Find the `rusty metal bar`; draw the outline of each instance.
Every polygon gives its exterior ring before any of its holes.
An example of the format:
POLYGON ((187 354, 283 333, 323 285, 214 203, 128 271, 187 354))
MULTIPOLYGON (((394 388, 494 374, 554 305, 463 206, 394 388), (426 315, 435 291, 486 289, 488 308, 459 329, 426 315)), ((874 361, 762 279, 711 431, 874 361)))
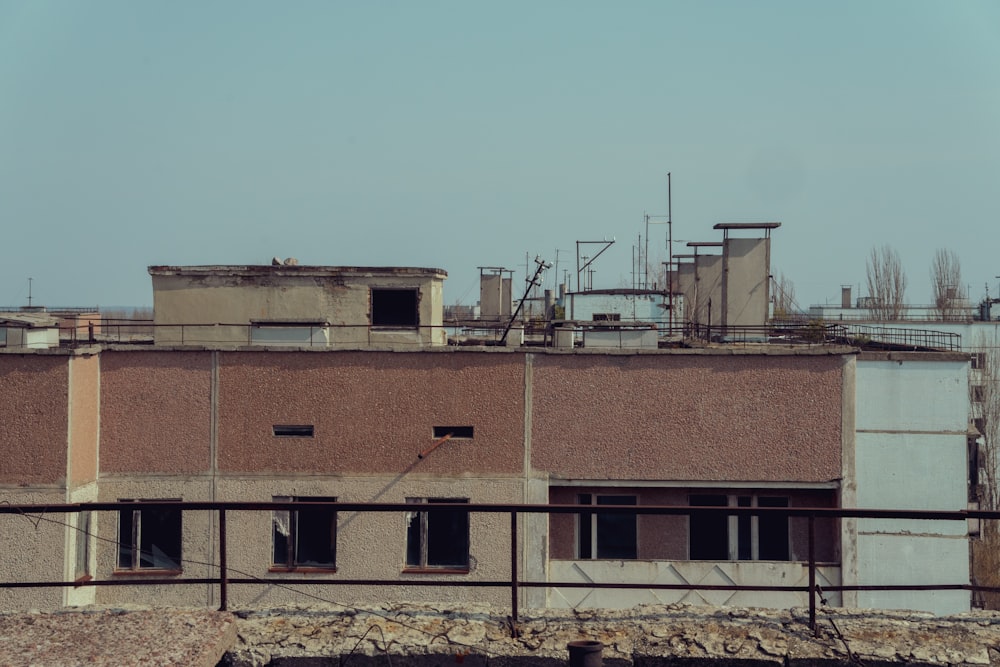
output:
POLYGON ((809 621, 810 629, 815 633, 817 632, 816 613, 816 569, 815 546, 815 520, 813 516, 808 516, 808 565, 809 609, 809 621))
POLYGON ((512 638, 518 638, 518 569, 517 546, 517 511, 513 509, 510 513, 511 543, 510 541, 511 561, 511 634, 512 638))
POLYGON ((226 534, 227 536, 226 523, 226 509, 219 509, 219 539, 220 559, 219 563, 220 605, 220 611, 227 611, 228 587, 227 550, 226 534))

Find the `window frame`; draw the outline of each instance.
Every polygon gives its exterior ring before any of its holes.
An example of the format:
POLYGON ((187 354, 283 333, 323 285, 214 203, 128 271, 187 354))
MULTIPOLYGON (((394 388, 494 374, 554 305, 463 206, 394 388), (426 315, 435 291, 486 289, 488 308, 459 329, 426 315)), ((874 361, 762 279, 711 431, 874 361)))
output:
POLYGON ((77 513, 75 542, 74 547, 74 571, 73 576, 75 582, 85 582, 92 580, 91 557, 91 538, 93 522, 93 513, 89 510, 84 510, 77 513))
MULTIPOLYGON (((709 562, 716 561, 739 562, 794 562, 792 546, 792 529, 789 515, 742 515, 734 514, 710 517, 712 521, 718 522, 717 527, 705 526, 693 527, 699 514, 693 513, 688 516, 687 536, 688 560, 709 562), (725 526, 727 553, 725 558, 694 558, 696 532, 718 530, 720 526, 725 526), (779 521, 778 530, 784 533, 785 543, 778 557, 761 557, 762 530, 771 533, 779 521)), ((776 492, 726 493, 689 493, 688 502, 689 507, 719 508, 724 507, 755 508, 772 508, 776 509, 792 507, 790 496, 776 492), (712 504, 707 500, 725 498, 726 504, 712 504), (707 502, 695 504, 696 498, 707 502), (771 505, 771 502, 784 503, 771 505)), ((698 550, 706 549, 706 545, 699 545, 698 550)), ((765 556, 773 555, 767 552, 765 556)))
MULTIPOLYGON (((140 508, 133 509, 118 509, 118 549, 114 574, 121 575, 150 574, 181 574, 183 570, 183 510, 179 507, 175 509, 140 508), (176 541, 176 559, 173 558, 174 554, 165 554, 176 567, 165 567, 153 565, 143 566, 143 513, 176 513, 176 526, 171 528, 177 534, 168 536, 170 542, 176 541), (126 526, 123 521, 128 512, 128 530, 129 542, 127 546, 123 541, 123 530, 126 526), (123 558, 126 548, 129 554, 127 563, 123 558)), ((123 503, 181 503, 181 498, 169 499, 119 499, 123 503)), ((149 544, 153 548, 160 548, 155 544, 149 544)))
MULTIPOLYGON (((632 518, 633 522, 632 532, 634 537, 630 556, 620 555, 602 555, 601 542, 601 512, 595 510, 591 511, 583 511, 576 515, 574 553, 576 560, 639 560, 639 536, 638 513, 628 514, 605 514, 609 517, 623 516, 632 518), (584 538, 588 538, 589 544, 584 549, 584 538)), ((577 497, 577 504, 597 507, 601 505, 638 505, 639 496, 635 494, 617 493, 579 493, 577 497), (602 499, 631 499, 632 503, 626 502, 601 502, 602 499)))
MULTIPOLYGON (((320 507, 312 507, 299 510, 276 510, 272 511, 271 532, 271 563, 268 571, 275 572, 337 572, 337 563, 338 514, 336 508, 320 507), (331 559, 328 563, 300 560, 300 537, 307 529, 299 526, 303 512, 330 512, 325 518, 330 524, 329 529, 330 541, 329 550, 331 559), (286 561, 277 563, 276 557, 278 552, 278 537, 281 533, 279 515, 284 515, 286 522, 288 534, 284 536, 286 561)), ((325 496, 272 496, 273 502, 294 503, 336 503, 338 498, 325 496)))
MULTIPOLYGON (((471 513, 467 510, 449 510, 457 514, 461 513, 464 517, 462 528, 464 532, 464 563, 430 563, 432 529, 430 520, 432 512, 449 512, 444 507, 436 510, 423 510, 415 509, 406 514, 406 534, 403 573, 468 574, 471 569, 471 513), (419 562, 412 562, 411 556, 413 551, 411 541, 414 532, 418 535, 419 562), (416 532, 414 528, 414 521, 416 521, 416 532)), ((460 505, 470 503, 469 498, 443 497, 427 497, 423 498, 406 498, 406 503, 418 505, 433 504, 449 504, 460 505)))

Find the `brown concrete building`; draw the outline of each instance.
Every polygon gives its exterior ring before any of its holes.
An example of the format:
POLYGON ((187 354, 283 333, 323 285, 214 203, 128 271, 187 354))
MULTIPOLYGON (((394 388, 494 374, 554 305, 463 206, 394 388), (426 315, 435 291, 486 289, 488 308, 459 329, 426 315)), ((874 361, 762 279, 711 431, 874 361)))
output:
MULTIPOLYGON (((601 505, 680 505, 694 507, 884 507, 955 510, 965 508, 969 357, 954 353, 865 353, 850 347, 812 344, 637 349, 437 346, 442 271, 275 267, 153 267, 158 333, 154 346, 102 345, 0 352, 0 500, 16 503, 158 500, 158 508, 69 514, 69 528, 55 518, 0 514, 0 581, 118 580, 124 586, 0 589, 0 609, 48 608, 93 602, 218 606, 216 585, 128 585, 149 578, 215 577, 219 560, 217 514, 171 508, 173 501, 385 502, 413 504, 409 512, 358 513, 313 506, 276 512, 227 512, 228 565, 244 577, 484 582, 508 579, 510 566, 508 517, 464 511, 463 503, 581 504, 595 509, 576 515, 525 514, 519 524, 518 547, 522 579, 540 582, 801 584, 807 576, 804 520, 775 514, 755 518, 698 513, 689 517, 600 512, 601 505), (360 321, 364 337, 344 339, 330 326, 318 344, 314 331, 294 345, 292 330, 255 341, 253 326, 295 330, 307 318, 310 328, 360 321), (454 511, 420 511, 426 502, 454 504, 454 511), (411 319, 383 321, 380 307, 411 319), (212 340, 198 346, 189 338, 198 331, 212 340), (933 474, 935 489, 914 492, 933 474), (228 325, 244 332, 227 341, 228 325)), ((913 583, 968 584, 968 537, 964 520, 901 528, 871 519, 819 522, 820 584, 865 584, 907 574, 913 583)), ((539 607, 622 607, 645 601, 790 606, 806 604, 804 593, 557 588, 525 590, 525 605, 539 607)), ((950 612, 969 608, 968 591, 926 591, 906 597, 830 596, 833 604, 895 606, 950 612)), ((401 585, 386 596, 403 600, 506 601, 502 589, 401 585)), ((295 591, 271 584, 232 588, 232 606, 258 606, 300 601, 295 591)), ((370 601, 373 589, 351 584, 335 587, 336 600, 370 601)), ((335 595, 329 589, 304 587, 314 595, 335 595)))

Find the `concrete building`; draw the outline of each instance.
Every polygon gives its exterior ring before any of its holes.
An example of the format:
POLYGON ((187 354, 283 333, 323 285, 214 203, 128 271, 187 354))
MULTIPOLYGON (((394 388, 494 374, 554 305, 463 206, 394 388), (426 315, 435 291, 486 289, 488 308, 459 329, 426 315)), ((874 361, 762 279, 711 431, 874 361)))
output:
POLYGON ((297 264, 278 263, 256 266, 149 266, 153 283, 155 341, 157 345, 242 345, 332 347, 362 347, 386 345, 409 345, 417 347, 446 344, 446 336, 442 324, 444 270, 430 268, 301 266, 297 264))
MULTIPOLYGON (((0 589, 0 609, 49 608, 95 602, 217 606, 217 585, 135 585, 140 579, 214 577, 219 556, 215 513, 173 509, 174 501, 395 502, 413 505, 407 513, 350 513, 312 506, 268 512, 228 512, 228 567, 246 577, 413 580, 381 594, 405 600, 506 601, 505 591, 489 588, 444 588, 427 582, 506 580, 510 569, 508 517, 463 511, 464 503, 579 504, 595 508, 577 515, 525 514, 518 527, 519 578, 535 582, 805 585, 806 520, 774 512, 758 517, 719 514, 711 508, 855 507, 958 510, 966 508, 969 356, 961 353, 871 352, 835 345, 708 345, 668 348, 617 349, 432 345, 420 332, 441 318, 440 270, 401 271, 284 267, 152 267, 158 322, 167 333, 152 346, 100 344, 0 352, 0 500, 19 503, 156 500, 156 508, 70 514, 69 523, 1 513, 0 581, 119 581, 123 586, 0 589), (278 329, 355 321, 365 314, 365 336, 347 341, 331 325, 321 345, 313 332, 294 345, 290 333, 255 342, 252 325, 266 322, 278 329), (677 505, 703 509, 689 517, 601 512, 603 506, 677 505), (376 316, 382 289, 409 294, 387 302, 415 319, 388 323, 376 316), (217 338, 227 322, 251 337, 249 342, 217 338), (191 322, 199 334, 217 336, 194 346, 189 338, 191 322), (456 506, 443 512, 420 510, 428 501, 456 506)), ((819 519, 816 530, 821 585, 897 583, 966 585, 970 581, 966 523, 819 519)), ((567 586, 525 589, 526 606, 572 608, 631 606, 645 601, 789 607, 808 603, 801 592, 609 589, 567 586)), ((957 612, 970 608, 969 592, 957 590, 832 594, 832 604, 957 612)), ((288 587, 256 585, 232 588, 230 605, 261 606, 299 601, 288 587)), ((372 588, 348 584, 331 589, 303 586, 311 594, 353 601, 371 600, 372 588)))

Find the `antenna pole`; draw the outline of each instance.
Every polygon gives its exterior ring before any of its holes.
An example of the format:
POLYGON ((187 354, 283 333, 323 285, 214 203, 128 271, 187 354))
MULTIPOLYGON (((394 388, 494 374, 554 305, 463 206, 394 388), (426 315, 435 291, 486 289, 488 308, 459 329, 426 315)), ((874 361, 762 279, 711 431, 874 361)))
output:
POLYGON ((672 246, 672 208, 671 185, 671 173, 668 172, 668 235, 668 278, 669 322, 670 336, 673 336, 674 315, 673 282, 672 263, 673 259, 672 246))
POLYGON ((33 278, 29 277, 28 279, 29 287, 27 302, 28 308, 30 309, 32 305, 32 284, 33 278))

